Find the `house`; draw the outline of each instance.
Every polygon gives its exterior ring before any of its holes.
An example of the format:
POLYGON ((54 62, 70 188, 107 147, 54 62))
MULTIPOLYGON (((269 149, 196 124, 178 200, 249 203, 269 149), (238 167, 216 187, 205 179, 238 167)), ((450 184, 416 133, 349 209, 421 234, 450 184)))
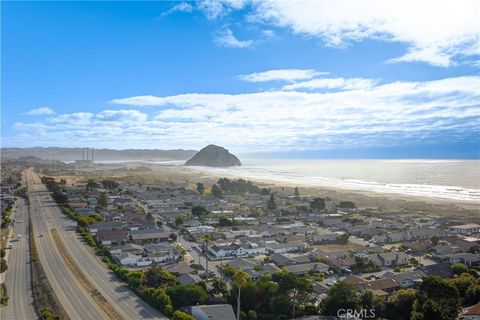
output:
POLYGON ((132 243, 126 243, 128 244, 117 246, 113 246, 109 248, 109 251, 112 256, 116 256, 126 252, 126 253, 130 253, 136 255, 142 255, 142 254, 144 250, 143 246, 134 244, 132 243))
POLYGON ((180 251, 173 245, 169 243, 155 243, 153 244, 149 244, 144 247, 145 252, 151 260, 158 263, 162 263, 170 261, 177 261, 180 257, 180 251))
POLYGON ((165 265, 163 268, 164 270, 175 275, 188 274, 194 273, 195 269, 191 268, 186 262, 182 262, 180 263, 165 265))
POLYGON ((305 251, 308 247, 308 245, 304 242, 298 241, 294 241, 296 242, 283 243, 271 242, 267 242, 265 243, 265 247, 269 252, 274 253, 283 253, 292 252, 305 251))
POLYGON ((395 281, 396 280, 390 279, 376 279, 378 280, 369 281, 363 282, 365 283, 360 283, 359 286, 360 286, 362 291, 369 290, 371 290, 375 292, 376 290, 380 290, 389 293, 395 292, 393 291, 400 289, 400 284, 395 281))
POLYGON ((459 262, 463 263, 468 266, 471 267, 480 265, 480 256, 474 254, 468 253, 458 253, 453 255, 449 258, 449 262, 452 263, 459 262))
POLYGON ((233 242, 235 243, 225 244, 226 245, 215 244, 209 247, 208 250, 209 254, 215 258, 235 257, 250 256, 262 254, 266 254, 266 250, 264 246, 257 243, 241 243, 233 242))
POLYGON ((117 244, 128 241, 128 232, 125 230, 115 230, 111 231, 102 231, 96 232, 95 237, 96 241, 102 244, 103 245, 108 245, 117 244))
POLYGON ((453 276, 450 265, 446 263, 438 263, 418 268, 421 270, 427 275, 438 276, 442 278, 449 278, 453 276))
POLYGON ((94 237, 97 232, 108 231, 125 230, 127 226, 124 223, 120 222, 100 222, 98 223, 92 224, 86 228, 94 237))
POLYGON ((115 257, 119 262, 121 265, 126 266, 133 266, 137 264, 137 261, 141 259, 141 256, 134 255, 130 253, 121 253, 121 254, 115 257))
POLYGON ((200 276, 193 274, 183 274, 178 277, 177 278, 177 282, 183 285, 196 284, 203 280, 200 277, 200 276))
POLYGON ((189 308, 189 312, 195 319, 200 320, 236 320, 235 314, 234 314, 232 306, 229 304, 219 304, 215 305, 202 305, 192 306, 189 308))
POLYGON ((416 270, 412 271, 400 273, 387 272, 383 274, 383 278, 392 279, 398 283, 404 288, 409 288, 419 284, 426 275, 422 270, 416 270))
POLYGON ((158 229, 148 229, 144 230, 137 230, 131 231, 131 235, 132 241, 137 242, 167 242, 170 236, 170 233, 166 232, 163 232, 158 229))
POLYGON ((368 261, 379 267, 393 266, 404 265, 408 263, 409 256, 403 252, 384 252, 382 253, 378 253, 368 254, 365 256, 368 261))
POLYGON ((480 232, 480 225, 474 223, 470 223, 470 224, 457 225, 449 227, 449 230, 455 233, 462 235, 467 235, 467 236, 475 234, 480 232))
POLYGON ((287 267, 283 268, 289 272, 290 272, 294 273, 298 275, 304 275, 310 272, 310 271, 317 272, 321 272, 325 273, 329 270, 329 266, 325 264, 318 262, 311 262, 313 263, 308 263, 285 266, 287 267))
POLYGON ((461 314, 459 315, 457 319, 460 320, 480 320, 480 303, 478 303, 474 305, 463 309, 461 314))

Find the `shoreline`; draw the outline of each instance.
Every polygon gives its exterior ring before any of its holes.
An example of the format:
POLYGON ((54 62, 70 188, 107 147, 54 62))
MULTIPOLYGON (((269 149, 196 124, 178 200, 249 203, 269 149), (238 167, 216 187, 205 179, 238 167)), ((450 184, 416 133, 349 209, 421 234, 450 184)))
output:
POLYGON ((204 170, 198 167, 189 167, 181 165, 161 164, 149 164, 142 162, 132 162, 128 163, 111 163, 98 165, 93 172, 83 174, 67 175, 57 174, 57 176, 64 176, 70 180, 79 180, 83 181, 90 177, 126 179, 130 182, 154 183, 169 182, 180 184, 189 188, 194 189, 197 182, 205 183, 209 187, 223 177, 233 179, 242 178, 263 187, 270 188, 274 191, 289 194, 293 194, 295 187, 299 187, 301 195, 313 197, 329 197, 336 201, 352 201, 359 207, 375 207, 385 212, 409 211, 427 215, 448 216, 458 216, 480 223, 480 204, 465 201, 408 195, 383 193, 370 191, 306 185, 301 183, 281 182, 258 178, 245 177, 224 172, 216 172, 204 170))
POLYGON ((408 195, 383 193, 371 191, 357 190, 329 187, 305 185, 301 183, 281 182, 258 178, 244 177, 224 172, 207 171, 197 167, 189 167, 181 165, 147 164, 142 162, 117 164, 102 164, 96 169, 111 170, 127 169, 121 173, 117 171, 113 175, 121 179, 127 176, 134 177, 143 182, 154 183, 164 180, 175 182, 182 182, 193 188, 193 183, 200 182, 210 185, 216 183, 218 179, 224 177, 233 179, 240 178, 251 181, 259 185, 270 188, 277 192, 285 192, 293 194, 293 189, 299 186, 301 194, 316 197, 328 197, 340 201, 353 201, 359 207, 377 207, 385 211, 408 210, 426 214, 443 216, 456 215, 476 220, 480 219, 480 203, 464 201, 408 195), (142 168, 148 168, 151 172, 138 172, 134 173, 129 172, 127 168, 142 168))

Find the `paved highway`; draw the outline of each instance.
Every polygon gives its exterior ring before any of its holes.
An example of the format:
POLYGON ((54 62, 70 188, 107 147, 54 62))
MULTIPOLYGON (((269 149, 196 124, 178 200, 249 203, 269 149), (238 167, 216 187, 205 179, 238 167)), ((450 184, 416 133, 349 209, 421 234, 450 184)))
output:
MULTIPOLYGON (((126 319, 168 319, 158 311, 139 298, 122 282, 116 279, 114 275, 94 254, 92 250, 80 240, 75 231, 76 227, 76 222, 65 216, 51 198, 39 178, 33 171, 29 170, 28 176, 31 183, 38 191, 36 199, 36 208, 40 208, 42 215, 49 226, 57 229, 65 245, 72 257, 80 268, 82 273, 96 286, 96 288, 111 305, 114 309, 126 319)), ((46 231, 44 235, 43 239, 47 236, 46 231)))
POLYGON ((32 222, 39 258, 49 281, 55 293, 66 312, 72 319, 108 319, 108 318, 84 289, 65 264, 50 234, 50 229, 56 227, 47 216, 47 212, 42 199, 45 195, 44 187, 40 182, 39 178, 34 174, 32 170, 27 170, 26 174, 32 217, 32 222))
POLYGON ((0 319, 5 320, 11 320, 36 319, 37 317, 33 305, 33 300, 31 286, 30 259, 29 253, 28 226, 28 209, 25 199, 18 198, 14 215, 16 222, 13 228, 12 238, 16 238, 19 233, 22 236, 20 240, 12 240, 13 246, 9 253, 8 268, 5 281, 9 297, 9 301, 8 305, 0 310, 0 319))

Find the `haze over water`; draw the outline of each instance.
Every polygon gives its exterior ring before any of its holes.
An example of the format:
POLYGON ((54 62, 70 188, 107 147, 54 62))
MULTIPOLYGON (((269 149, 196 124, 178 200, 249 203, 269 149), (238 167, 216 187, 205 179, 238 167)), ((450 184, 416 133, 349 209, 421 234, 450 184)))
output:
POLYGON ((222 168, 212 168, 200 167, 203 170, 250 179, 264 180, 287 183, 293 185, 299 185, 313 186, 396 194, 472 202, 480 202, 480 161, 474 160, 331 160, 256 159, 243 159, 242 167, 222 168))

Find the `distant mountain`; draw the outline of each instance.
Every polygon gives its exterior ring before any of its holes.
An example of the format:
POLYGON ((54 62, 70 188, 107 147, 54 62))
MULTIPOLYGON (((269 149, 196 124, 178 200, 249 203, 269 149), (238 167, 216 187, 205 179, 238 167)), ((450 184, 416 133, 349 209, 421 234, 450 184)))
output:
MULTIPOLYGON (((184 149, 172 150, 142 149, 112 150, 111 149, 94 149, 94 161, 116 161, 151 160, 155 161, 170 160, 185 160, 190 158, 198 151, 192 150, 182 150, 184 149)), ((50 160, 70 161, 82 159, 82 154, 83 148, 68 148, 50 147, 48 148, 37 147, 33 148, 1 148, 1 158, 8 158, 17 159, 21 157, 37 157, 41 159, 50 160)), ((91 153, 89 153, 90 159, 91 157, 91 153)))
POLYGON ((240 166, 241 164, 240 160, 236 156, 232 154, 226 149, 222 147, 214 145, 208 145, 197 153, 190 159, 184 165, 191 166, 206 166, 217 167, 240 166))

